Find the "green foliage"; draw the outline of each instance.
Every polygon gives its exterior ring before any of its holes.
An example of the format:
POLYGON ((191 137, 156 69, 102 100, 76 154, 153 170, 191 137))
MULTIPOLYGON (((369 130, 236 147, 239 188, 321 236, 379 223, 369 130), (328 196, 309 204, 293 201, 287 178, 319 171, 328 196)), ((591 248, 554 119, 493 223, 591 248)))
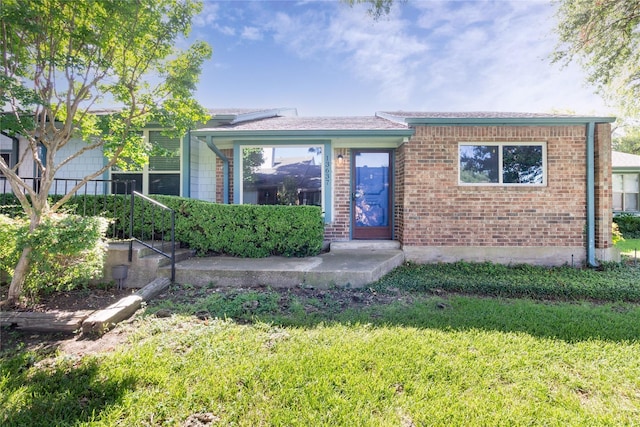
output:
POLYGON ((603 264, 602 271, 587 269, 579 269, 568 266, 550 268, 523 264, 510 266, 489 263, 462 262, 417 265, 409 263, 400 267, 378 281, 374 286, 381 289, 392 287, 413 291, 421 291, 436 292, 440 291, 459 292, 479 295, 503 297, 526 297, 542 299, 550 298, 568 300, 592 299, 611 301, 625 301, 640 302, 640 272, 638 268, 615 263, 603 264))
POLYGON ((19 232, 24 225, 24 221, 13 219, 2 214, 0 214, 0 280, 5 279, 13 275, 14 268, 18 261, 19 254, 17 250, 17 245, 19 232))
POLYGON ((618 225, 619 230, 622 235, 626 238, 640 238, 640 216, 628 213, 621 213, 613 217, 613 222, 618 225))
POLYGON ((640 239, 635 239, 627 238, 622 241, 620 241, 615 245, 617 249, 619 249, 622 256, 627 257, 636 262, 637 262, 640 257, 640 239))
POLYGON ((447 299, 421 296, 411 301, 375 306, 360 311, 360 322, 354 314, 331 322, 285 327, 255 320, 251 323, 178 316, 160 319, 150 315, 129 326, 119 326, 120 337, 129 333, 127 343, 97 356, 72 357, 62 354, 40 361, 46 356, 28 350, 0 358, 0 421, 4 427, 35 425, 46 426, 175 426, 202 425, 197 418, 215 420, 209 425, 270 426, 499 426, 503 425, 624 426, 637 424, 640 390, 638 367, 640 363, 640 310, 637 306, 552 303, 453 296, 447 299))
MULTIPOLYGON (((279 303, 281 296, 276 292, 271 292, 251 290, 235 290, 227 292, 211 292, 210 290, 194 289, 193 295, 200 298, 193 298, 186 302, 177 304, 171 301, 163 301, 150 307, 149 313, 152 314, 162 309, 168 309, 175 312, 185 313, 196 315, 201 318, 218 318, 225 319, 229 318, 244 321, 252 321, 258 316, 276 316, 280 311, 279 303)), ((189 285, 175 285, 183 288, 189 285)))
POLYGON ((364 4, 368 6, 368 12, 374 20, 378 20, 382 17, 390 14, 394 2, 400 3, 407 0, 341 0, 352 6, 356 4, 364 4))
POLYGON ((625 240, 621 232, 620 232, 618 224, 614 222, 612 222, 612 244, 615 245, 625 240))
MULTIPOLYGON (((1 163, 0 170, 8 177, 15 194, 27 193, 31 198, 21 200, 28 214, 48 212, 47 197, 52 180, 65 164, 89 150, 99 149, 110 160, 83 178, 90 180, 114 165, 120 156, 137 165, 145 161, 151 145, 143 143, 140 132, 145 125, 152 123, 163 128, 174 136, 183 136, 189 128, 208 119, 208 112, 192 98, 203 63, 211 56, 211 48, 204 42, 197 42, 182 51, 173 46, 189 34, 192 17, 202 10, 202 3, 196 0, 148 0, 132 1, 48 0, 24 1, 6 0, 0 10, 0 103, 9 109, 3 120, 3 131, 21 135, 29 140, 20 159, 35 146, 43 146, 47 151, 46 167, 37 152, 31 153, 42 180, 38 190, 34 189, 1 163), (75 136, 87 143, 56 162, 58 152, 75 136), (105 115, 98 104, 106 98, 118 106, 105 115)), ((49 209, 55 212, 67 199, 63 198, 49 209)))
POLYGON ((616 151, 633 154, 640 154, 640 126, 634 125, 624 126, 623 124, 624 133, 620 135, 613 134, 612 143, 612 149, 616 151))
POLYGON ((243 257, 256 258, 277 255, 304 257, 318 254, 322 247, 324 232, 324 225, 320 208, 312 206, 226 205, 170 196, 157 196, 156 199, 176 211, 176 239, 186 244, 200 254, 217 253, 243 257))
POLYGON ((589 82, 595 85, 602 94, 618 102, 622 110, 633 116, 640 111, 640 81, 638 77, 640 70, 640 33, 636 30, 640 24, 640 0, 615 0, 601 1, 579 0, 559 0, 560 6, 558 13, 558 24, 556 30, 559 36, 559 42, 554 54, 554 60, 566 63, 577 60, 587 72, 589 82))
MULTIPOLYGON (((281 255, 291 257, 301 257, 317 255, 321 251, 324 237, 324 224, 320 208, 313 206, 282 206, 226 205, 172 196, 155 196, 154 199, 176 211, 176 240, 195 250, 201 255, 212 253, 226 254, 239 257, 258 258, 273 255, 281 255)), ((113 238, 128 238, 130 221, 130 197, 121 195, 77 195, 66 204, 67 211, 80 215, 102 216, 110 220, 111 224, 107 231, 107 236, 113 238)), ((138 238, 170 238, 170 215, 136 199, 134 210, 134 235, 138 238)), ((19 214, 21 210, 13 202, 12 195, 4 198, 6 205, 0 207, 0 212, 8 215, 19 214)))
POLYGON ((0 260, 0 270, 6 272, 10 277, 24 246, 32 248, 30 255, 30 270, 26 277, 24 289, 27 294, 34 297, 42 293, 71 289, 88 284, 89 280, 101 276, 106 248, 104 237, 108 221, 99 217, 83 217, 75 215, 55 215, 47 217, 32 233, 28 233, 29 227, 28 221, 21 219, 12 219, 0 214, 0 242, 2 246, 2 256, 0 260))

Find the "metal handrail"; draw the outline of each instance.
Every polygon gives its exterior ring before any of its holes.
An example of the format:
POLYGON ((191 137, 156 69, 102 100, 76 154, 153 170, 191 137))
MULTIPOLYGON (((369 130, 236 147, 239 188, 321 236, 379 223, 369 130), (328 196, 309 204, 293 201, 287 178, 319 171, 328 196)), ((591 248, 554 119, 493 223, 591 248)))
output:
MULTIPOLYGON (((129 230, 125 230, 125 225, 114 220, 113 224, 112 237, 129 238, 129 262, 132 262, 133 246, 134 241, 169 259, 171 263, 171 281, 175 282, 175 211, 168 207, 136 191, 135 180, 103 179, 90 180, 75 193, 74 197, 93 196, 104 196, 116 194, 131 195, 129 206, 123 206, 124 209, 129 209, 129 230), (165 226, 156 230, 156 209, 162 212, 162 224, 166 223, 164 215, 170 215, 170 248, 164 249, 167 243, 165 226), (136 197, 141 200, 141 234, 137 238, 134 234, 134 210, 136 197), (144 225, 145 203, 151 206, 150 234, 150 244, 145 239, 144 225), (158 239, 163 243, 159 246, 155 243, 158 239)), ((112 210, 113 218, 119 218, 117 199, 113 198, 113 207, 107 206, 107 196, 100 207, 94 202, 92 212, 87 212, 87 199, 84 198, 82 207, 76 212, 80 215, 95 215, 112 210)), ((48 194, 53 195, 64 196, 83 179, 63 178, 55 178, 53 186, 48 194)), ((12 189, 5 178, 0 178, 0 205, 6 204, 5 194, 12 194, 12 189)), ((37 178, 22 178, 24 182, 31 183, 34 189, 38 187, 41 179, 37 178)))
POLYGON ((132 262, 133 242, 135 241, 161 255, 169 259, 171 263, 171 282, 175 282, 175 211, 159 202, 136 191, 132 191, 130 225, 131 223, 129 251, 129 262, 132 262), (149 234, 150 240, 150 244, 145 238, 145 229, 141 230, 140 238, 134 236, 133 226, 135 198, 142 200, 141 215, 141 223, 145 225, 145 207, 144 203, 150 204, 151 208, 150 212, 151 216, 149 223, 151 227, 149 234), (166 230, 165 223, 165 215, 170 215, 170 246, 166 252, 165 248, 165 244, 167 240, 165 234, 166 230), (156 231, 156 210, 161 212, 160 222, 162 226, 156 231), (155 245, 158 239, 161 243, 161 249, 155 245), (160 238, 156 239, 157 235, 160 238))

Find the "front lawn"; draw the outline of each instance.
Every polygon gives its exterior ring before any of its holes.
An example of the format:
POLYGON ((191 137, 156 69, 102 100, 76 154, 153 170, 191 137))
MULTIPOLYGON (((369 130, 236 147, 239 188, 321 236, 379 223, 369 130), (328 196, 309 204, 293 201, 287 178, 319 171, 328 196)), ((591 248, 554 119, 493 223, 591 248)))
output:
POLYGON ((620 250, 622 255, 628 257, 632 258, 632 259, 640 257, 640 239, 625 239, 626 240, 618 242, 615 246, 620 250))
POLYGON ((453 425, 633 425, 640 417, 640 307, 636 302, 639 269, 620 265, 599 271, 521 267, 506 270, 485 263, 423 266, 406 265, 366 290, 258 290, 225 292, 185 287, 173 291, 182 295, 180 302, 170 294, 154 303, 130 326, 119 326, 113 333, 129 334, 127 345, 109 353, 78 358, 61 354, 53 358, 34 351, 17 351, 0 357, 0 425, 104 426, 119 425, 183 426, 194 425, 392 426, 453 425), (615 291, 597 293, 613 297, 594 301, 592 296, 598 287, 615 287, 615 291), (553 294, 540 284, 545 282, 565 290, 553 294), (523 292, 531 298, 506 298, 523 292), (171 317, 157 318, 158 310, 171 317))

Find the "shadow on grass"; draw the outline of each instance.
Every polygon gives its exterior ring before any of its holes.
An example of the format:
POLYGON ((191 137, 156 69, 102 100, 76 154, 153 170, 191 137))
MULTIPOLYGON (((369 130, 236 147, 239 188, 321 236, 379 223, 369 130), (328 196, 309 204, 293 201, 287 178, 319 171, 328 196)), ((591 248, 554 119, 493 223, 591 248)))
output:
POLYGON ((120 402, 125 392, 132 389, 135 382, 133 378, 105 378, 98 376, 99 362, 94 359, 85 360, 77 366, 73 360, 65 360, 52 366, 35 370, 29 369, 35 364, 35 355, 30 352, 22 352, 9 358, 0 358, 0 368, 3 393, 0 397, 0 426, 55 426, 76 425, 91 421, 95 416, 109 407, 120 402))
POLYGON ((389 325, 422 328, 435 328, 443 330, 465 330, 474 329, 512 333, 525 333, 533 336, 575 342, 594 339, 609 341, 637 341, 640 337, 640 306, 629 303, 617 303, 599 304, 588 302, 544 302, 527 299, 514 299, 479 297, 450 294, 439 296, 423 293, 379 294, 373 299, 367 297, 367 291, 359 290, 321 293, 321 297, 295 294, 285 291, 265 290, 209 294, 182 304, 169 301, 153 304, 147 309, 150 315, 162 310, 178 314, 195 315, 202 319, 208 317, 229 318, 242 323, 260 322, 282 326, 311 327, 336 323, 349 324, 371 324, 377 326, 389 325))

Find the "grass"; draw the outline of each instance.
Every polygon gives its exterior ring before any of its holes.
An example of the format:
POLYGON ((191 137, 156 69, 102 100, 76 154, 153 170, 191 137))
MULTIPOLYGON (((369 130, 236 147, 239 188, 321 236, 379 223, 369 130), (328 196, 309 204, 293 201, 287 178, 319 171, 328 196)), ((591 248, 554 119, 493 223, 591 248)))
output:
POLYGON ((625 239, 625 240, 617 243, 616 246, 621 252, 622 255, 628 257, 632 258, 632 259, 640 257, 640 239, 625 239))
POLYGON ((403 267, 368 289, 325 293, 281 292, 273 290, 222 293, 193 289, 192 305, 168 300, 148 307, 147 314, 165 308, 175 313, 170 317, 140 316, 134 324, 128 344, 109 354, 71 358, 62 354, 53 358, 22 350, 0 357, 0 425, 104 426, 119 425, 181 426, 206 413, 214 425, 373 426, 473 425, 634 425, 640 418, 640 307, 635 303, 639 270, 631 266, 609 266, 602 271, 514 267, 508 270, 491 264, 462 264, 403 267), (592 295, 609 295, 613 298, 594 301, 592 295), (349 296, 361 303, 344 304, 349 296), (601 287, 614 287, 614 291, 602 291, 601 287))

